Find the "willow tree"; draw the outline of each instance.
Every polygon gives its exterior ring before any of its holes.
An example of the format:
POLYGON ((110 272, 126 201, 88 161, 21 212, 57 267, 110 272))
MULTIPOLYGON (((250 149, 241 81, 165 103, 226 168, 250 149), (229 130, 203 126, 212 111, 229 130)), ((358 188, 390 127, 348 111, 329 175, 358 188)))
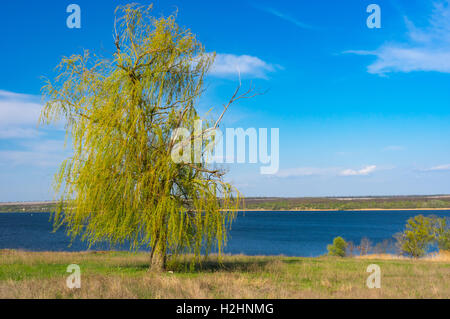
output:
MULTIPOLYGON (((88 52, 62 59, 58 67, 58 76, 43 87, 47 102, 42 111, 41 122, 45 124, 64 119, 67 134, 73 148, 73 155, 62 163, 56 177, 55 188, 60 204, 54 215, 55 227, 65 226, 72 239, 79 237, 91 244, 105 241, 114 245, 129 243, 131 251, 144 247, 151 248, 151 268, 164 269, 167 254, 194 253, 197 262, 201 255, 215 249, 220 254, 226 241, 227 230, 233 219, 238 205, 238 192, 223 180, 223 171, 214 169, 205 156, 200 162, 175 162, 170 158, 175 146, 173 131, 181 127, 192 130, 199 117, 196 104, 203 91, 205 76, 215 57, 205 52, 204 48, 190 31, 177 25, 175 16, 156 18, 151 16, 151 8, 128 5, 116 10, 115 37, 115 49, 111 59, 101 58, 88 52)), ((202 134, 216 128, 221 120, 221 115, 218 121, 205 123, 202 134)), ((238 98, 247 97, 248 93, 238 96, 238 89, 224 110, 238 98)), ((193 135, 190 142, 197 137, 193 135)))

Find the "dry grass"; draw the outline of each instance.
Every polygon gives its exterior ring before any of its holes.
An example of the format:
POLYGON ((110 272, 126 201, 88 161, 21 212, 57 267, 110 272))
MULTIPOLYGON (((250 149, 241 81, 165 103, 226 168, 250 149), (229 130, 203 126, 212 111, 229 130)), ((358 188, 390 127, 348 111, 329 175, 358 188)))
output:
POLYGON ((226 256, 220 265, 214 256, 195 269, 190 268, 189 257, 172 263, 170 267, 173 273, 152 273, 147 271, 149 255, 118 252, 88 253, 36 253, 17 251, 0 251, 0 298, 450 298, 450 263, 448 259, 442 259, 438 261, 392 259, 380 258, 367 260, 363 259, 321 257, 317 258, 267 257, 226 256), (67 275, 66 266, 74 263, 80 265, 82 273, 82 289, 70 290, 65 285, 67 275), (382 272, 382 289, 368 289, 365 285, 368 274, 366 270, 367 266, 373 263, 379 264, 382 272))
POLYGON ((425 260, 441 262, 445 262, 450 263, 450 251, 443 251, 443 252, 432 254, 431 255, 426 257, 425 260))
MULTIPOLYGON (((355 258, 359 259, 372 260, 376 259, 377 260, 405 260, 414 261, 414 259, 408 257, 390 254, 368 254, 370 255, 355 256, 355 258)), ((442 252, 434 253, 430 254, 420 259, 420 261, 444 262, 450 263, 450 251, 440 251, 442 252)))

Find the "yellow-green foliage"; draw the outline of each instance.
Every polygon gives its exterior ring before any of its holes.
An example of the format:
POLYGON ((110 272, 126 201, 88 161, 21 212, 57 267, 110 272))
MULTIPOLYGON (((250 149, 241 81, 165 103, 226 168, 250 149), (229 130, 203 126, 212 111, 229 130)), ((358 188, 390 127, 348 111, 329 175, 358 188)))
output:
POLYGON ((333 241, 333 244, 327 246, 328 254, 328 255, 332 256, 345 257, 346 255, 346 250, 347 244, 345 240, 342 237, 338 236, 340 237, 335 237, 333 241))
POLYGON ((409 219, 406 225, 404 232, 396 235, 397 239, 397 243, 402 253, 409 255, 415 258, 421 257, 425 255, 428 247, 434 239, 433 232, 433 220, 422 215, 419 215, 409 219))
POLYGON ((442 251, 450 251, 450 219, 444 217, 442 218, 438 218, 434 217, 432 220, 433 225, 432 228, 433 233, 435 241, 436 241, 438 249, 442 251))
POLYGON ((173 147, 172 132, 179 127, 193 129, 194 121, 199 118, 194 105, 202 92, 204 77, 215 56, 207 53, 191 32, 178 26, 173 15, 166 18, 155 18, 150 15, 151 7, 128 5, 117 9, 121 16, 116 21, 116 51, 111 59, 104 59, 85 51, 83 55, 76 55, 62 59, 56 79, 48 82, 44 89, 48 101, 42 111, 41 122, 46 123, 61 119, 65 120, 67 133, 73 146, 73 156, 64 161, 56 178, 56 191, 62 197, 55 215, 55 226, 68 226, 68 234, 73 238, 80 236, 91 244, 102 241, 118 244, 128 241, 132 250, 146 245, 163 254, 190 251, 198 256, 205 245, 208 252, 215 244, 220 252, 226 239, 226 230, 232 220, 238 204, 232 197, 236 193, 229 184, 223 182, 221 173, 211 169, 205 161, 199 164, 175 163, 170 159, 173 147))

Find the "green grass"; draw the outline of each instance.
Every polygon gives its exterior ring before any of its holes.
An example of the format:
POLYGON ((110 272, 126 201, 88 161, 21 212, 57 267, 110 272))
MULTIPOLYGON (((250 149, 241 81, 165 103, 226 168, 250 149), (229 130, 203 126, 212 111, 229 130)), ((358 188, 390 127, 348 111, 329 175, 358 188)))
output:
POLYGON ((189 256, 171 262, 168 271, 163 273, 153 273, 148 271, 148 255, 143 253, 110 252, 94 253, 34 253, 18 251, 0 251, 0 298, 450 298, 450 261, 435 262, 420 260, 368 260, 356 258, 334 258, 328 257, 312 258, 225 256, 221 264, 216 257, 211 257, 200 265, 192 269, 189 256), (80 265, 82 276, 82 288, 78 290, 70 290, 64 285, 67 277, 66 266, 74 263, 80 265), (378 264, 382 271, 382 289, 369 289, 364 285, 368 275, 366 271, 368 264, 378 264))

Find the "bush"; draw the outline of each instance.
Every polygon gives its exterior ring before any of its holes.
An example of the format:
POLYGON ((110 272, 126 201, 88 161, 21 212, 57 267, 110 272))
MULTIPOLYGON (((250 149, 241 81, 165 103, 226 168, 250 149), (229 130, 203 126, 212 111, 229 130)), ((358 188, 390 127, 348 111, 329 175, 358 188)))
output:
POLYGON ((432 228, 434 239, 436 242, 437 246, 440 251, 450 251, 450 223, 449 223, 447 218, 436 218, 436 217, 432 219, 432 228))
POLYGON ((331 256, 345 257, 346 255, 346 250, 347 244, 345 240, 341 237, 337 237, 333 239, 333 244, 327 246, 328 251, 328 255, 331 256))
POLYGON ((396 235, 397 245, 399 249, 402 254, 409 255, 414 258, 418 258, 424 256, 426 253, 428 248, 431 244, 435 238, 433 227, 433 220, 422 215, 419 215, 409 219, 406 225, 406 228, 404 232, 396 235))

